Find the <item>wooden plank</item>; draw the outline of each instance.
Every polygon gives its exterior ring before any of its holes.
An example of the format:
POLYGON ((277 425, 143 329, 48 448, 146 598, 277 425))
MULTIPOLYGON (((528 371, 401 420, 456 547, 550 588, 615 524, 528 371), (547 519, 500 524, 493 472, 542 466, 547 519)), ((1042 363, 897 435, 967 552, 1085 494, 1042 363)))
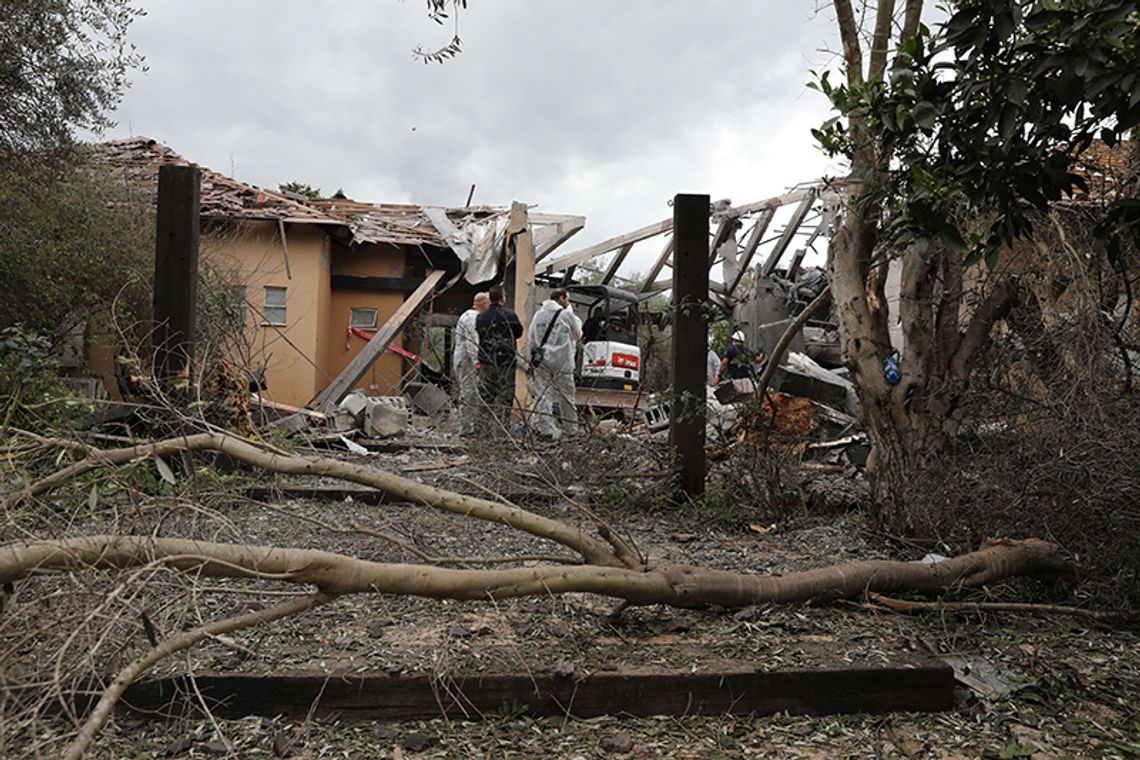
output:
POLYGON ((413 292, 423 281, 423 277, 380 277, 335 274, 330 277, 332 289, 355 289, 388 292, 399 292, 408 293, 413 292))
POLYGON ((769 277, 775 269, 780 259, 790 244, 796 232, 802 223, 816 198, 816 193, 814 190, 801 201, 780 238, 762 267, 760 273, 760 277, 769 277))
MULTIPOLYGON (((395 507, 422 506, 422 502, 402 499, 374 489, 347 487, 319 487, 289 486, 271 487, 258 486, 245 489, 245 496, 254 500, 269 503, 278 503, 291 500, 303 500, 333 502, 343 502, 349 496, 354 502, 371 506, 391 506, 395 507)), ((550 492, 528 491, 508 491, 497 495, 501 503, 519 506, 548 506, 557 502, 561 497, 557 494, 550 492)), ((463 452, 467 448, 461 445, 456 447, 455 452, 463 452)), ((486 493, 475 493, 470 495, 485 498, 486 493)))
POLYGON ((600 281, 601 285, 609 285, 615 276, 618 270, 632 249, 635 243, 627 243, 618 250, 605 271, 600 281))
POLYGON ((291 280, 292 276, 285 223, 282 219, 278 218, 278 230, 280 237, 282 246, 287 279, 291 280))
POLYGON ((818 193, 821 183, 797 189, 783 195, 744 205, 732 207, 726 211, 738 217, 766 210, 774 210, 784 205, 800 202, 809 197, 814 198, 818 193))
POLYGON ((709 244, 709 265, 710 269, 716 263, 716 259, 720 246, 726 242, 735 231, 740 222, 737 216, 734 215, 730 216, 725 216, 720 222, 717 230, 709 244))
MULTIPOLYGON (((509 234, 514 233, 514 260, 508 269, 508 274, 513 275, 513 282, 506 283, 510 289, 508 304, 517 313, 524 328, 517 350, 521 356, 528 356, 527 341, 527 327, 532 314, 536 311, 534 288, 535 258, 532 229, 526 204, 517 201, 512 204, 507 230, 509 234)), ((516 404, 512 420, 521 422, 523 411, 529 405, 528 380, 524 365, 520 362, 516 365, 515 386, 515 396, 516 404)))
POLYGON ((775 214, 775 208, 770 208, 762 211, 758 217, 750 233, 749 237, 739 261, 739 270, 730 282, 726 282, 726 294, 732 296, 745 273, 746 273, 768 227, 775 214))
POLYGON ((526 706, 528 717, 569 715, 581 719, 603 715, 765 715, 781 712, 803 715, 944 711, 954 709, 954 671, 943 663, 925 659, 920 662, 879 667, 758 672, 753 668, 692 673, 645 669, 592 673, 584 677, 531 674, 460 674, 447 677, 443 689, 437 676, 339 675, 196 675, 192 686, 185 677, 139 682, 129 686, 120 703, 128 709, 152 714, 182 716, 200 710, 199 693, 216 716, 232 720, 250 715, 302 719, 311 716, 319 719, 364 720, 478 719, 500 710, 503 704, 526 706))
POLYGON ((559 222, 540 221, 555 215, 528 214, 531 223, 539 226, 534 235, 535 255, 536 262, 540 261, 562 245, 573 236, 583 229, 585 225, 585 217, 579 216, 566 216, 559 222))
POLYGON ((360 380, 393 339, 404 327, 424 301, 431 296, 435 286, 445 274, 445 270, 434 270, 428 274, 422 283, 377 331, 364 347, 315 399, 314 405, 318 410, 326 411, 341 401, 360 380))
POLYGON ((646 405, 647 397, 638 391, 628 391, 623 389, 595 388, 578 386, 576 390, 576 405, 583 407, 589 407, 615 409, 619 408, 633 410, 646 405))
POLYGON ((469 248, 458 236, 458 231, 449 218, 443 208, 426 206, 421 208, 425 215, 459 259, 464 263, 469 260, 472 254, 469 248))
POLYGON ((707 406, 705 401, 709 282, 708 248, 709 234, 709 195, 677 194, 674 199, 674 265, 672 362, 673 392, 670 408, 669 441, 676 453, 680 476, 678 487, 687 498, 697 497, 705 492, 705 447, 707 406))
POLYGON ((638 288, 636 292, 643 293, 651 292, 661 271, 669 261, 674 251, 675 241, 675 236, 671 236, 667 242, 658 258, 650 269, 646 275, 645 279, 638 288))
POLYGON ((159 168, 156 225, 153 315, 155 324, 153 332, 154 370, 162 380, 188 375, 193 360, 198 282, 200 190, 200 170, 195 167, 164 165, 159 168))
POLYGON ((545 274, 561 271, 570 266, 577 265, 597 256, 619 248, 629 243, 635 243, 671 230, 673 225, 673 219, 666 219, 643 227, 628 233, 623 234, 543 263, 539 270, 545 274))

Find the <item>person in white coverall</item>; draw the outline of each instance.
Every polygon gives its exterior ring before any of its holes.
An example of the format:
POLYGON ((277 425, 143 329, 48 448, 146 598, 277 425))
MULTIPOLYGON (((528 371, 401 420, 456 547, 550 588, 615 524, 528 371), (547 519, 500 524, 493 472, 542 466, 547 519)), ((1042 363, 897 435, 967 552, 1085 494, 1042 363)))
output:
POLYGON ((709 337, 706 361, 706 381, 708 386, 715 386, 721 362, 721 359, 712 347, 712 339, 709 337))
POLYGON ((563 436, 572 436, 578 434, 578 425, 574 377, 576 346, 582 337, 582 322, 570 307, 569 297, 566 290, 560 288, 552 291, 550 298, 543 303, 532 319, 528 331, 528 345, 533 356, 535 348, 541 346, 542 357, 537 367, 532 367, 530 391, 532 398, 527 420, 540 439, 553 440, 563 436))
POLYGON ((465 436, 475 435, 478 416, 479 396, 477 377, 477 366, 479 343, 476 327, 476 317, 489 306, 489 298, 487 292, 479 292, 474 296, 472 308, 465 311, 458 319, 452 358, 459 386, 459 405, 460 435, 465 436))

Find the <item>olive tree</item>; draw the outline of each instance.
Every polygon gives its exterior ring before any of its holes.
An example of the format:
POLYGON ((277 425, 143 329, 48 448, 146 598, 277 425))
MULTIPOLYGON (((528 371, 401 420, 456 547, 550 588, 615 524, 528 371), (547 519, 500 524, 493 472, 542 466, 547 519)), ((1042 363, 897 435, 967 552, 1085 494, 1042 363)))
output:
POLYGON ((0 68, 0 159, 29 152, 51 151, 72 144, 76 130, 100 130, 111 125, 108 113, 117 104, 126 85, 127 72, 143 62, 126 39, 128 26, 141 12, 125 0, 5 0, 0 18, 0 68))

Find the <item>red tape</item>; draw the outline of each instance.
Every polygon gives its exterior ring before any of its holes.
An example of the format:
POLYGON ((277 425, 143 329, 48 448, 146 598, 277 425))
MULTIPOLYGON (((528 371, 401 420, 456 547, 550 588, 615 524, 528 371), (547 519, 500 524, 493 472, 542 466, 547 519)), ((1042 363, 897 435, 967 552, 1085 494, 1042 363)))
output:
MULTIPOLYGON (((388 344, 387 350, 394 352, 414 362, 418 362, 423 361, 421 357, 394 344, 388 344)), ((353 335, 370 341, 373 337, 370 333, 355 327, 349 326, 348 331, 349 335, 353 335)))

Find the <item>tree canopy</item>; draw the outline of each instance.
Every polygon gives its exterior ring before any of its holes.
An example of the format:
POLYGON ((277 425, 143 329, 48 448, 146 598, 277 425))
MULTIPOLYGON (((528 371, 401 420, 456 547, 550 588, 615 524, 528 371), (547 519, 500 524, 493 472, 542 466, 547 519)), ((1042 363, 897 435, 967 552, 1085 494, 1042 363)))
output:
POLYGON ((0 157, 24 152, 53 150, 71 144, 76 130, 100 130, 112 124, 107 113, 120 101, 129 69, 142 65, 142 58, 126 40, 127 27, 142 11, 132 6, 129 0, 4 0, 0 17, 0 116, 0 157))
MULTIPOLYGON (((994 255, 1000 245, 1027 233, 1031 209, 1045 210, 1050 202, 1087 188, 1085 178, 1073 171, 1075 161, 1097 138, 1112 147, 1140 122, 1140 17, 1136 3, 1129 0, 963 0, 953 4, 950 19, 934 29, 919 25, 914 35, 902 41, 888 75, 832 84, 825 72, 816 83, 841 114, 813 132, 828 152, 851 156, 854 145, 846 116, 856 109, 867 116, 863 126, 890 170, 875 189, 903 243, 912 241, 923 251, 934 241, 953 248, 994 255), (964 235, 951 220, 953 213, 993 219, 988 231, 964 235)), ((1134 201, 1118 199, 1112 215, 1134 213, 1134 201)))

